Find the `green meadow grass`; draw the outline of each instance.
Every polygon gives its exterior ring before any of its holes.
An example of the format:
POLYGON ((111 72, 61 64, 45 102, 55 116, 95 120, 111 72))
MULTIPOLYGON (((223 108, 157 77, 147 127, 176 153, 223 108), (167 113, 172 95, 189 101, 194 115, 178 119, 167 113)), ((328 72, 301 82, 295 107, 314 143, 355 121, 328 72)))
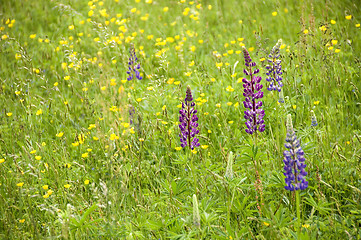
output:
POLYGON ((59 0, 35 2, 10 0, 0 2, 0 175, 0 239, 361 239, 361 76, 361 23, 359 1, 251 1, 217 0, 189 1, 123 0, 83 1, 59 0), (244 65, 242 45, 248 49, 262 76, 266 130, 255 137, 245 133, 242 78, 244 65), (286 132, 285 121, 288 114, 292 116, 293 124, 305 154, 309 187, 301 192, 301 219, 297 219, 296 194, 285 189, 283 155, 286 132), (192 152, 188 149, 181 149, 179 138, 179 112, 188 84, 192 90, 198 112, 201 147, 192 152), (279 103, 279 95, 266 89, 266 67, 269 50, 282 38, 281 55, 285 102, 279 103), (130 44, 134 44, 144 80, 126 81, 130 44), (233 178, 225 177, 227 163, 233 152, 233 178), (198 201, 200 224, 193 224, 197 218, 193 193, 198 201), (311 109, 315 114, 319 125, 311 127, 311 109), (258 162, 258 174, 253 163, 258 162))

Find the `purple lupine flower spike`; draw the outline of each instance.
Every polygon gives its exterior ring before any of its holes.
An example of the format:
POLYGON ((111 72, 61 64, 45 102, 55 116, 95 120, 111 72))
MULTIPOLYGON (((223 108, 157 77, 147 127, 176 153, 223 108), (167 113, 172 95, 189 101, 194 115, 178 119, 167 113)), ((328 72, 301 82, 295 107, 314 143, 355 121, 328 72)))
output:
POLYGON ((277 59, 280 57, 279 51, 280 53, 280 47, 282 43, 282 40, 280 39, 270 52, 268 62, 269 63, 266 67, 267 71, 268 70, 266 74, 267 76, 266 80, 271 83, 267 89, 270 91, 276 91, 280 92, 283 85, 282 80, 282 71, 281 60, 277 59))
POLYGON ((248 76, 250 76, 250 81, 243 77, 243 83, 244 91, 243 96, 245 97, 245 101, 243 103, 246 110, 244 113, 244 116, 246 120, 246 124, 247 128, 245 131, 250 134, 252 134, 257 131, 262 132, 265 130, 265 126, 263 118, 264 116, 264 110, 261 108, 263 104, 261 100, 257 102, 257 99, 261 99, 263 97, 263 93, 261 90, 263 86, 260 82, 262 78, 259 76, 255 76, 255 74, 259 73, 259 69, 252 70, 252 67, 256 67, 256 63, 252 61, 252 60, 247 50, 243 46, 243 51, 245 62, 245 66, 244 73, 248 76))
POLYGON ((305 190, 308 186, 308 182, 304 179, 307 174, 305 170, 306 165, 305 162, 304 152, 301 147, 300 143, 295 134, 292 124, 292 118, 290 114, 287 117, 287 124, 286 122, 287 130, 287 134, 285 147, 289 150, 284 151, 284 160, 285 165, 284 170, 285 170, 284 175, 286 176, 285 181, 286 184, 285 189, 290 191, 299 190, 305 190))
POLYGON ((184 102, 183 104, 182 102, 182 108, 179 112, 180 114, 179 119, 179 123, 180 121, 179 127, 181 131, 181 134, 179 135, 181 143, 181 147, 185 148, 183 147, 189 146, 192 150, 196 147, 200 147, 199 139, 195 137, 199 132, 198 128, 197 130, 198 124, 198 118, 196 114, 197 110, 194 108, 195 104, 193 101, 193 97, 192 96, 190 87, 189 86, 187 87, 186 96, 184 102))
POLYGON ((135 116, 135 108, 131 105, 129 105, 129 112, 130 124, 133 124, 135 116))
POLYGON ((138 59, 135 52, 134 45, 132 44, 129 51, 130 55, 128 65, 128 69, 127 74, 129 75, 127 79, 129 81, 133 79, 135 74, 135 77, 139 80, 143 79, 142 78, 140 75, 139 68, 140 70, 140 65, 141 64, 137 63, 138 59))

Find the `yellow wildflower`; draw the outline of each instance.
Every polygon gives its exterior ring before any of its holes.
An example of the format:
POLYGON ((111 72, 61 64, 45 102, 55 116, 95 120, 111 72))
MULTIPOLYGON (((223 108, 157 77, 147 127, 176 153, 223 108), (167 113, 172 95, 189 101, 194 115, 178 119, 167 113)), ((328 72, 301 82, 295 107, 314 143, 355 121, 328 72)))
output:
POLYGON ((55 135, 60 138, 61 137, 65 134, 62 132, 60 132, 55 135))
POLYGON ((43 113, 42 109, 38 109, 40 110, 37 110, 36 115, 41 115, 43 113))
POLYGON ((305 228, 309 228, 311 226, 308 224, 303 224, 302 227, 305 228))
POLYGON ((113 132, 110 136, 110 140, 118 140, 119 138, 120 137, 115 134, 113 132))
POLYGON ((24 184, 24 182, 22 182, 15 184, 19 187, 22 187, 24 184))
POLYGON ((228 86, 226 89, 226 91, 231 92, 235 91, 234 90, 231 86, 228 86))

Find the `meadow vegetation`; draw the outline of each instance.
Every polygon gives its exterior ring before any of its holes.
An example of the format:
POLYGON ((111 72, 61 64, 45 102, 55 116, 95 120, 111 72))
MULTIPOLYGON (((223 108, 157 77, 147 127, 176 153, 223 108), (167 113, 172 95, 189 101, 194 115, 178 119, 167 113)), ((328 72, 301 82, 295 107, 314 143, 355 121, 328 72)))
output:
POLYGON ((275 0, 266 1, 208 0, 102 0, 80 1, 71 0, 25 1, 9 0, 0 3, 0 239, 297 239, 361 239, 361 26, 359 1, 297 1, 275 0), (246 125, 245 113, 244 78, 249 79, 245 71, 244 51, 249 54, 259 71, 256 75, 261 77, 264 129, 250 133, 246 125), (304 153, 307 185, 296 191, 285 188, 285 150, 294 148, 288 136, 296 136, 304 153), (277 44, 282 72, 282 91, 268 91, 267 75, 271 49, 277 44), (188 140, 180 142, 180 137, 187 129, 178 126, 187 119, 180 117, 180 109, 186 115, 187 100, 196 109, 197 141, 189 149, 188 140), (192 100, 186 94, 188 85, 192 100))

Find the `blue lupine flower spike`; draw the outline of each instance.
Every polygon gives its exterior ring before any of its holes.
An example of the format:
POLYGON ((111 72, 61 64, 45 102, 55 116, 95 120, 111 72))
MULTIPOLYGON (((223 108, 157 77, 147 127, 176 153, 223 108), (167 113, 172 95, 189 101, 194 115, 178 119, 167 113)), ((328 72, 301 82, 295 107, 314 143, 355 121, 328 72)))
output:
POLYGON ((267 71, 268 70, 266 74, 267 76, 266 80, 271 83, 267 89, 270 91, 273 91, 278 90, 276 91, 280 92, 283 85, 282 80, 282 71, 281 60, 279 59, 280 55, 280 47, 282 43, 282 40, 280 39, 270 52, 268 62, 269 63, 266 67, 267 71))
POLYGON ((300 143, 295 134, 292 124, 292 118, 290 114, 287 117, 287 124, 286 122, 287 132, 286 142, 285 147, 289 150, 285 150, 283 154, 285 159, 283 160, 285 165, 284 169, 285 181, 286 184, 285 189, 290 191, 299 190, 305 190, 308 186, 308 182, 304 179, 307 174, 305 170, 306 167, 304 153, 300 145, 300 143))
POLYGON ((133 79, 134 77, 134 76, 139 80, 143 79, 142 78, 140 75, 139 68, 140 70, 140 65, 141 64, 137 63, 138 59, 136 55, 134 45, 132 44, 129 51, 130 55, 128 63, 128 69, 127 74, 129 75, 127 79, 129 81, 133 79))

